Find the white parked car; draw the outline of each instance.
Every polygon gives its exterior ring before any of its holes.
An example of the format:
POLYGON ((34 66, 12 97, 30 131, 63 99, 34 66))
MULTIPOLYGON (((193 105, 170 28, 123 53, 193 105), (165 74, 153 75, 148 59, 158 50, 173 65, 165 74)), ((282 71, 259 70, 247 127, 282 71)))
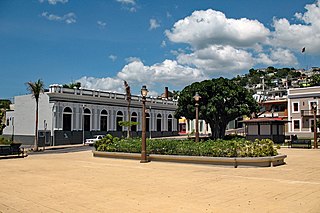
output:
POLYGON ((96 141, 100 140, 105 136, 103 135, 98 135, 94 136, 94 138, 88 139, 86 139, 85 144, 86 145, 93 145, 96 141))

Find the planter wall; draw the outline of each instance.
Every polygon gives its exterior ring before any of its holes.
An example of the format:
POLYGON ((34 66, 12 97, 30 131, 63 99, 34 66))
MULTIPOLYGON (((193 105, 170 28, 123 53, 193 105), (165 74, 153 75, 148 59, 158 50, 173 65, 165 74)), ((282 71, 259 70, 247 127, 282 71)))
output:
MULTIPOLYGON (((285 164, 284 160, 288 155, 281 155, 266 157, 241 158, 214 157, 190 156, 168 155, 157 155, 151 154, 153 155, 148 155, 148 160, 151 161, 174 162, 183 163, 208 164, 215 165, 232 166, 236 168, 239 166, 268 167, 276 166, 285 164)), ((117 158, 120 159, 130 159, 141 160, 141 153, 131 153, 111 152, 107 152, 93 151, 93 156, 96 157, 117 158)))

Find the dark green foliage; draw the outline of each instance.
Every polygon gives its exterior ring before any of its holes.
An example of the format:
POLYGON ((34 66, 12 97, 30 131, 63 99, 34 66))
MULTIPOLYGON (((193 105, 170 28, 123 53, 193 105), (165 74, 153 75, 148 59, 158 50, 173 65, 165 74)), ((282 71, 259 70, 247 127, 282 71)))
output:
MULTIPOLYGON (((201 156, 220 157, 256 157, 273 156, 277 155, 277 151, 274 147, 273 143, 270 139, 256 140, 255 142, 247 141, 243 139, 229 140, 211 140, 204 142, 195 143, 194 141, 188 140, 177 140, 159 139, 154 140, 147 140, 147 153, 150 154, 173 155, 201 156)), ((141 139, 138 138, 134 139, 126 139, 112 138, 107 139, 103 139, 96 143, 95 146, 97 151, 117 152, 140 153, 141 151, 141 139)))
POLYGON ((199 104, 199 119, 203 119, 210 125, 212 132, 212 138, 215 139, 224 137, 227 124, 238 117, 244 115, 250 116, 252 112, 258 112, 258 106, 252 95, 248 90, 241 86, 236 81, 223 78, 216 79, 208 80, 194 83, 184 88, 180 93, 178 104, 178 108, 175 113, 176 118, 183 116, 189 119, 195 119, 195 106, 194 95, 198 92, 201 97, 199 104))
POLYGON ((81 86, 81 83, 80 82, 76 82, 76 83, 65 84, 64 83, 63 88, 68 88, 72 89, 77 88, 78 90, 81 86))
POLYGON ((0 100, 0 135, 1 135, 3 130, 6 126, 5 113, 6 110, 10 109, 11 100, 10 102, 10 100, 6 100, 2 99, 4 100, 0 100))
POLYGON ((241 139, 245 138, 245 136, 239 135, 233 134, 235 135, 232 134, 228 134, 230 135, 225 135, 223 139, 226 140, 234 140, 241 139))
POLYGON ((315 74, 311 76, 311 80, 310 85, 313 86, 319 86, 320 84, 320 74, 315 74))
POLYGON ((0 101, 0 109, 9 109, 10 107, 11 102, 12 101, 3 99, 1 100, 0 101))
POLYGON ((12 144, 12 141, 9 139, 5 139, 7 138, 0 137, 0 144, 8 145, 12 144))
POLYGON ((135 126, 139 124, 139 122, 127 121, 120 121, 117 123, 121 126, 128 127, 135 126))
POLYGON ((103 139, 99 140, 94 143, 94 148, 95 146, 96 150, 101 151, 106 151, 104 150, 108 145, 117 143, 120 139, 118 137, 114 137, 110 134, 107 134, 103 139))

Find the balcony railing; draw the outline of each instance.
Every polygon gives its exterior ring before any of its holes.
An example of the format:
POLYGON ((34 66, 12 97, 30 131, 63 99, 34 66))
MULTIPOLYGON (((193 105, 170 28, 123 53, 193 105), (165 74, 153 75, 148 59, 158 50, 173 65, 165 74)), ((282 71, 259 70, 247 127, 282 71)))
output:
MULTIPOLYGON (((110 92, 98 90, 86 89, 80 89, 76 88, 72 89, 68 88, 64 88, 60 85, 54 84, 55 85, 50 85, 49 92, 49 93, 53 93, 68 94, 78 96, 85 96, 112 99, 126 100, 126 95, 121 93, 110 92)), ((161 104, 172 105, 176 105, 178 104, 178 100, 159 99, 154 97, 147 97, 147 101, 152 103, 161 104)), ((142 99, 140 95, 132 95, 131 98, 132 101, 141 101, 141 98, 142 99)))
MULTIPOLYGON (((301 110, 301 116, 314 116, 314 110, 301 110)), ((316 111, 317 115, 318 117, 320 114, 320 110, 319 109, 316 110, 317 112, 316 111)))

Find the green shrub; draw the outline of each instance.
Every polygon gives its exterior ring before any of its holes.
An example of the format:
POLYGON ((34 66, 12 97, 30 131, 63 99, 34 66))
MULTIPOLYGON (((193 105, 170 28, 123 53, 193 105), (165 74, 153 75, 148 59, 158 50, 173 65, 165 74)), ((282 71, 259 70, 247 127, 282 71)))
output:
MULTIPOLYGON (((173 155, 204 156, 219 157, 255 157, 274 156, 278 154, 276 149, 272 140, 268 139, 257 140, 253 142, 238 138, 231 140, 210 140, 203 142, 196 143, 191 140, 179 140, 159 139, 147 140, 147 153, 150 154, 173 155)), ((141 151, 141 138, 119 139, 110 135, 96 143, 95 146, 97 151, 119 152, 140 153, 141 151)))
POLYGON ((12 143, 12 140, 1 137, 0 138, 0 144, 9 145, 12 143))

